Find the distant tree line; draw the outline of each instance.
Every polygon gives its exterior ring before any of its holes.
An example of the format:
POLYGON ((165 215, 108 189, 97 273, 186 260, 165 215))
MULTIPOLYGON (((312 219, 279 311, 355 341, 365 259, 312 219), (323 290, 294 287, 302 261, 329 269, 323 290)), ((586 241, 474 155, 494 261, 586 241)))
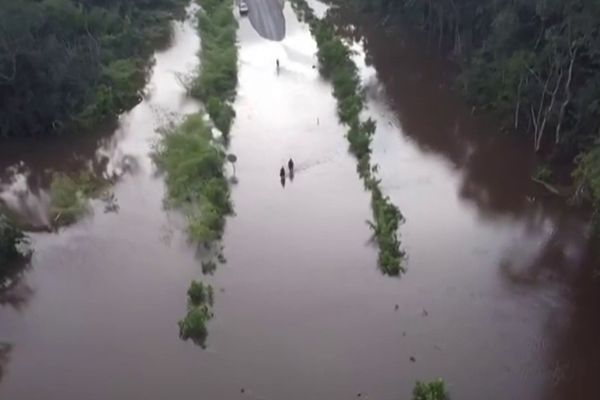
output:
POLYGON ((577 194, 593 194, 598 203, 600 196, 600 151, 598 147, 600 134, 600 1, 594 0, 355 0, 363 9, 378 13, 387 22, 400 19, 427 32, 435 45, 451 51, 463 67, 458 82, 468 99, 482 108, 493 110, 504 117, 509 128, 527 135, 533 149, 546 155, 554 163, 573 163, 578 185, 577 194))
POLYGON ((112 116, 132 106, 139 100, 146 73, 147 60, 157 42, 168 38, 170 34, 170 20, 178 13, 182 13, 186 0, 0 0, 0 137, 45 135, 70 130, 87 128, 104 118, 112 116))

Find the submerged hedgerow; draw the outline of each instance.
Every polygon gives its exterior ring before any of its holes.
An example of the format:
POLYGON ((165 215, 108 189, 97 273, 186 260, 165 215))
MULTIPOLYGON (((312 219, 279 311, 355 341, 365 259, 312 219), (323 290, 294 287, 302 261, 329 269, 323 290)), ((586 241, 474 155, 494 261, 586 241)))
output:
POLYGON ((360 115, 364 108, 364 99, 357 67, 352 58, 352 52, 336 33, 331 24, 317 18, 305 0, 292 0, 292 4, 299 17, 310 25, 311 32, 317 43, 317 55, 320 73, 332 83, 334 96, 337 101, 337 111, 340 121, 348 126, 347 138, 350 145, 350 150, 358 160, 357 170, 366 187, 371 193, 371 205, 373 212, 373 221, 368 222, 374 233, 374 237, 378 245, 378 265, 385 274, 398 275, 404 271, 403 261, 405 257, 398 235, 399 226, 404 219, 400 211, 381 190, 379 181, 374 174, 376 167, 371 164, 371 141, 377 125, 372 119, 362 120, 360 115))
POLYGON ((158 167, 166 173, 167 197, 167 204, 182 210, 186 216, 188 224, 187 229, 191 239, 208 245, 212 242, 221 238, 225 224, 225 217, 233 212, 228 183, 224 171, 224 164, 226 155, 221 146, 213 140, 211 129, 205 122, 202 115, 198 113, 189 116, 179 125, 170 127, 164 130, 162 137, 155 149, 154 158, 158 167))
POLYGON ((201 50, 199 55, 201 60, 200 69, 198 74, 191 83, 190 94, 204 102, 206 109, 214 124, 223 134, 227 142, 235 114, 231 103, 235 97, 237 84, 237 62, 238 58, 236 40, 237 21, 233 13, 233 3, 229 0, 196 0, 202 8, 198 13, 198 27, 201 37, 201 50))

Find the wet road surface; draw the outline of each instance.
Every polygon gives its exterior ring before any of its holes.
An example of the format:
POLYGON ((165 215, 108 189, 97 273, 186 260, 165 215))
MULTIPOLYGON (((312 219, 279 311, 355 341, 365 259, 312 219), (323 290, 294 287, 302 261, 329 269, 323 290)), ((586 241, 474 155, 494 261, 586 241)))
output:
POLYGON ((285 18, 283 12, 282 0, 246 0, 249 8, 249 12, 248 17, 252 25, 260 36, 267 39, 275 41, 280 41, 284 39, 286 32, 285 18))
POLYGON ((76 170, 90 164, 103 173, 121 176, 114 190, 120 208, 117 213, 105 213, 103 203, 94 202, 94 214, 59 232, 32 234, 36 252, 17 295, 0 304, 0 342, 10 344, 0 346, 0 398, 33 400, 209 398, 220 399, 349 399, 360 393, 371 399, 408 399, 415 381, 443 377, 454 399, 557 399, 592 398, 599 357, 594 341, 600 334, 595 318, 599 296, 593 266, 598 261, 587 235, 587 215, 568 208, 536 189, 524 172, 534 166, 530 153, 518 144, 494 133, 494 122, 474 117, 445 84, 444 66, 423 51, 424 46, 397 43, 368 29, 368 21, 353 21, 356 57, 368 98, 368 113, 379 122, 373 145, 373 161, 379 164, 383 188, 408 218, 400 233, 409 256, 407 273, 398 279, 380 275, 366 220, 371 216, 369 201, 356 172, 356 162, 347 150, 346 129, 338 124, 330 85, 314 70, 316 44, 286 4, 287 35, 280 43, 261 38, 248 19, 241 19, 239 85, 230 151, 238 156, 233 198, 236 215, 228 220, 224 241, 226 261, 211 277, 201 277, 200 251, 186 240, 180 214, 163 210, 164 184, 148 156, 160 125, 172 114, 197 110, 178 83, 177 75, 194 70, 199 42, 192 23, 178 24, 172 48, 158 54, 144 102, 121 117, 114 134, 91 136, 80 142, 58 142, 35 153, 28 144, 14 144, 2 154, 1 198, 26 218, 43 225, 47 196, 46 168, 76 170), (215 318, 208 323, 207 350, 180 340, 176 323, 185 313, 185 293, 191 279, 201 278, 215 287, 215 318), (292 156, 298 172, 282 186, 277 173, 292 156))

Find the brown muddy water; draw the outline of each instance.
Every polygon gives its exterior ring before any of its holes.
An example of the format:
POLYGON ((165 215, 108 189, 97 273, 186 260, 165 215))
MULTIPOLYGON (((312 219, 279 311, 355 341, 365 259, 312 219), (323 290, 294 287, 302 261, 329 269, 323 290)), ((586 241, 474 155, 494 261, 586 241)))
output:
POLYGON ((0 399, 157 399, 203 397, 217 399, 351 399, 361 395, 373 399, 408 399, 415 380, 443 377, 454 399, 563 399, 594 398, 594 373, 600 367, 597 284, 593 243, 588 241, 586 216, 541 193, 526 177, 534 162, 526 148, 494 132, 494 123, 473 116, 447 88, 442 64, 409 40, 395 42, 380 31, 355 27, 357 57, 368 96, 369 113, 379 122, 373 146, 384 188, 408 219, 400 231, 409 256, 407 273, 399 279, 383 276, 376 268, 376 255, 365 220, 370 218, 369 198, 355 172, 356 162, 348 153, 344 127, 338 124, 330 86, 313 68, 316 45, 286 3, 286 39, 277 43, 260 38, 246 18, 240 23, 240 81, 230 150, 238 156, 233 194, 236 215, 228 220, 224 242, 227 263, 206 279, 218 289, 206 350, 179 339, 176 321, 185 314, 185 293, 190 280, 201 276, 199 253, 185 238, 179 214, 163 210, 163 182, 148 156, 167 115, 194 112, 199 106, 187 98, 176 77, 194 70, 199 42, 192 23, 177 23, 171 48, 158 53, 144 102, 121 117, 114 133, 35 146, 29 144, 1 145, 1 198, 25 220, 40 228, 45 224, 47 169, 70 170, 87 166, 119 178, 114 190, 118 211, 106 213, 103 201, 94 202, 93 213, 74 225, 53 233, 32 233, 34 256, 16 294, 0 305, 0 342, 11 344, 0 348, 0 399), (298 168, 294 178, 281 186, 277 170, 292 156, 298 168))

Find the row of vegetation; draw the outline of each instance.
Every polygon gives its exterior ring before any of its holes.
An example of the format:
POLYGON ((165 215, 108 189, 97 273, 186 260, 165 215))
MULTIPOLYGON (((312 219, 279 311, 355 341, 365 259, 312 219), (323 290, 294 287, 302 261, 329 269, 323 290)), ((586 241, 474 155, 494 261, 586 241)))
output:
POLYGON ((133 106, 140 100, 147 73, 148 61, 156 44, 167 41, 171 31, 170 21, 183 13, 188 0, 20 0, 22 1, 0 1, 0 124, 0 137, 38 136, 91 128, 99 121, 112 117, 133 106))
MULTIPOLYGON (((166 173, 167 194, 166 205, 183 211, 187 221, 187 232, 191 240, 198 242, 209 248, 221 239, 224 229, 226 216, 233 212, 229 186, 224 170, 226 156, 223 145, 213 139, 212 129, 204 118, 204 114, 200 112, 189 116, 180 125, 173 125, 164 130, 162 137, 155 149, 154 158, 159 168, 166 173)), ((199 345, 203 345, 207 335, 206 324, 212 316, 211 308, 213 296, 210 286, 206 287, 200 282, 193 281, 188 293, 188 311, 184 319, 179 322, 180 336, 184 339, 191 339, 199 345)), ((212 260, 202 262, 203 273, 210 274, 216 269, 216 262, 212 260)))
POLYGON ((202 8, 198 14, 198 26, 201 37, 201 64, 199 73, 192 82, 190 86, 190 94, 194 97, 202 100, 215 126, 221 131, 226 143, 228 140, 230 131, 236 113, 231 105, 236 95, 237 79, 237 62, 238 58, 236 41, 237 21, 232 10, 233 2, 220 0, 197 0, 202 8))
POLYGON ((436 45, 452 54, 462 67, 457 82, 470 101, 482 109, 492 110, 504 118, 506 129, 526 136, 535 151, 541 153, 552 166, 567 166, 576 171, 573 192, 580 198, 592 198, 600 210, 600 90, 600 2, 593 0, 520 0, 508 1, 486 0, 354 0, 363 9, 377 13, 389 24, 406 23, 424 30, 436 45))
MULTIPOLYGON (((180 124, 174 124, 166 128, 155 149, 154 156, 157 166, 166 173, 167 205, 182 210, 186 217, 188 235, 190 239, 203 245, 209 250, 212 258, 202 262, 202 273, 211 275, 215 270, 218 262, 225 263, 221 247, 217 245, 224 232, 226 217, 233 213, 229 184, 224 169, 226 161, 235 162, 235 156, 226 154, 226 148, 229 141, 229 133, 235 113, 230 103, 234 100, 237 84, 237 54, 236 35, 237 23, 233 13, 233 2, 229 0, 196 0, 202 8, 198 13, 198 27, 202 42, 199 72, 190 85, 190 94, 202 100, 212 122, 212 126, 203 112, 190 115, 180 124), (213 125, 223 134, 218 141, 213 134, 213 125)), ((193 281, 188 291, 188 310, 186 316, 179 322, 180 336, 185 340, 190 339, 201 346, 205 343, 207 332, 206 324, 212 318, 213 288, 198 281, 193 281)))
POLYGON ((381 190, 380 182, 375 173, 378 168, 371 163, 371 141, 377 125, 372 119, 362 120, 360 115, 364 108, 364 97, 357 68, 351 57, 351 51, 336 33, 333 25, 316 17, 311 8, 305 0, 292 0, 293 7, 300 17, 310 25, 310 29, 318 45, 318 53, 319 67, 321 74, 332 82, 334 96, 337 100, 337 109, 339 120, 348 126, 347 136, 351 151, 358 160, 357 170, 365 185, 371 194, 371 203, 374 219, 368 223, 372 229, 379 248, 378 263, 384 274, 397 275, 404 271, 403 263, 405 256, 398 235, 399 225, 404 221, 401 212, 381 190))

